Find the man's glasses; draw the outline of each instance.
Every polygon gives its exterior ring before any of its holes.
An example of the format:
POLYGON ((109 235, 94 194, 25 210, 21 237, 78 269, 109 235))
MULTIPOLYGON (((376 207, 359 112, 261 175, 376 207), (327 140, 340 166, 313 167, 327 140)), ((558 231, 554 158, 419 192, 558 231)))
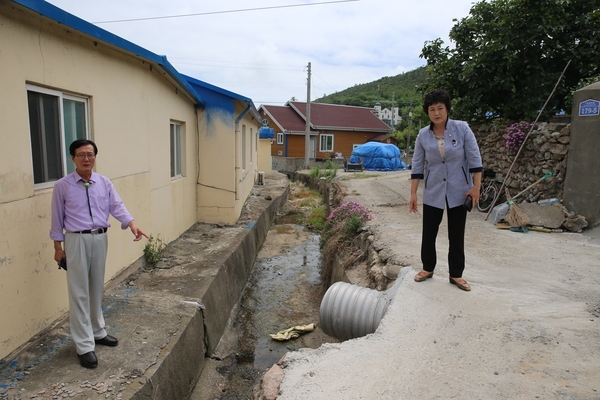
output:
POLYGON ((83 160, 84 159, 87 157, 89 159, 93 159, 97 156, 93 153, 80 153, 75 155, 78 158, 83 160))

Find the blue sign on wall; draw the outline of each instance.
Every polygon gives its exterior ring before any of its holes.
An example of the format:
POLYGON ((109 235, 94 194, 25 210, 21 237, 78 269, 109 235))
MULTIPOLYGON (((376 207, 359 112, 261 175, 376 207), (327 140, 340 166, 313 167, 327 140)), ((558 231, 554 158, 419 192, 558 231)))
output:
POLYGON ((599 115, 600 113, 600 101, 590 99, 585 101, 584 101, 579 104, 579 116, 590 116, 599 115))

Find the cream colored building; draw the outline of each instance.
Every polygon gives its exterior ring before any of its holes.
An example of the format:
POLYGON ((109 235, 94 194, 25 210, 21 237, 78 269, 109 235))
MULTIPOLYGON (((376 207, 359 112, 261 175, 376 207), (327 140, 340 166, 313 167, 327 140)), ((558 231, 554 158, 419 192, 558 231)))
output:
MULTIPOLYGON (((259 162, 270 166, 270 161, 259 157, 259 116, 252 100, 180 74, 166 59, 65 12, 44 1, 0 0, 0 83, 3 98, 0 109, 0 267, 0 360, 13 352, 68 311, 66 277, 53 260, 53 246, 49 237, 51 196, 54 182, 74 169, 67 148, 74 138, 88 138, 95 141, 99 149, 95 171, 112 180, 130 212, 144 231, 171 242, 196 222, 234 224, 255 182, 259 162)), ((106 279, 110 279, 129 266, 140 261, 145 241, 133 242, 131 232, 119 230, 120 223, 111 218, 106 279)))

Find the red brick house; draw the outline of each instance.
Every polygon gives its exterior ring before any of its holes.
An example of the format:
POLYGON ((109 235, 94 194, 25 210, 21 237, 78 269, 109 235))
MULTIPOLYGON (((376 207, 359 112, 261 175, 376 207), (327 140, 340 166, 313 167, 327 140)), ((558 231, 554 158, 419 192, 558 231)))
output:
MULTIPOLYGON (((387 136, 392 130, 374 114, 375 110, 371 108, 318 103, 311 103, 310 114, 310 127, 311 153, 309 157, 318 159, 331 158, 337 156, 349 157, 355 146, 374 140, 387 143, 387 136)), ((305 158, 306 111, 306 103, 290 101, 283 106, 262 105, 259 110, 261 117, 269 122, 269 126, 275 130, 275 137, 271 146, 271 156, 305 158)))

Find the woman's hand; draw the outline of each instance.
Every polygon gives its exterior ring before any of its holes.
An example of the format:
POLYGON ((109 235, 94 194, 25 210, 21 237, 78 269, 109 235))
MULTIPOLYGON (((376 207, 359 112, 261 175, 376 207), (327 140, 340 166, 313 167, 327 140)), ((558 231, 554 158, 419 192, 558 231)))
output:
POLYGON ((417 200, 418 195, 417 197, 418 188, 420 181, 420 179, 413 178, 411 181, 411 195, 409 205, 409 212, 412 213, 418 213, 417 200))
POLYGON ((480 196, 480 190, 477 186, 473 186, 466 194, 466 196, 465 198, 469 196, 472 198, 473 206, 476 206, 479 200, 480 196))
POLYGON ((409 212, 412 213, 418 213, 417 199, 417 195, 415 194, 411 194, 409 206, 409 212))

